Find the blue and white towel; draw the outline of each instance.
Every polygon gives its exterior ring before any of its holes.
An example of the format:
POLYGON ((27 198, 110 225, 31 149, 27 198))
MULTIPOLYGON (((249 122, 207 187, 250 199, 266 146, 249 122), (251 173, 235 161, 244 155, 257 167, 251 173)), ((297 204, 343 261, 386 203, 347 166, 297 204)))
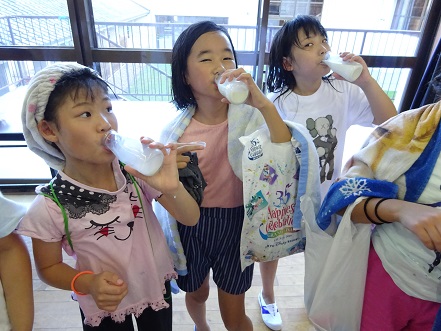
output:
POLYGON ((376 128, 367 139, 360 151, 350 158, 343 170, 341 178, 332 185, 321 206, 317 220, 320 229, 325 229, 330 225, 332 215, 355 201, 360 196, 371 196, 389 198, 395 198, 399 195, 404 197, 406 201, 415 202, 424 190, 430 177, 441 150, 441 132, 439 128, 439 123, 441 116, 441 101, 416 109, 407 111, 392 118, 376 128), (405 192, 399 192, 399 187, 392 182, 404 174, 406 179, 406 185, 405 192), (407 191, 407 187, 413 188, 407 191))

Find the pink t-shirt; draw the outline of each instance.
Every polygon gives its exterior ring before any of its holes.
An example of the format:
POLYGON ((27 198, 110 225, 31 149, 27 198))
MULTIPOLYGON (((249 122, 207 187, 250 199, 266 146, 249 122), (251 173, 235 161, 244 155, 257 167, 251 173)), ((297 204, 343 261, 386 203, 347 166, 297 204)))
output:
MULTIPOLYGON (((119 275, 128 284, 128 293, 115 312, 110 313, 98 309, 91 295, 78 296, 78 302, 86 317, 85 323, 94 326, 99 325, 103 317, 109 316, 116 321, 123 321, 126 315, 133 313, 138 316, 149 306, 156 310, 169 306, 163 298, 165 280, 176 277, 173 267, 173 263, 163 232, 151 206, 152 200, 161 194, 138 179, 140 196, 139 198, 136 189, 128 176, 123 174, 116 160, 113 164, 115 177, 118 187, 116 193, 83 185, 60 171, 54 182, 55 193, 69 216, 68 224, 74 251, 72 251, 66 240, 64 223, 61 209, 54 201, 40 194, 35 199, 19 226, 17 233, 48 242, 62 242, 64 250, 70 255, 76 255, 76 267, 79 271, 90 270, 96 273, 111 271, 119 275)), ((39 187, 39 191, 48 192, 47 188, 39 187)))
POLYGON ((212 207, 231 208, 243 205, 243 186, 242 182, 234 173, 228 159, 228 153, 227 149, 228 139, 228 121, 215 125, 206 125, 192 118, 188 126, 182 136, 180 137, 179 142, 205 141, 206 145, 205 149, 197 151, 199 166, 203 175, 207 185, 204 191, 202 207, 212 207))

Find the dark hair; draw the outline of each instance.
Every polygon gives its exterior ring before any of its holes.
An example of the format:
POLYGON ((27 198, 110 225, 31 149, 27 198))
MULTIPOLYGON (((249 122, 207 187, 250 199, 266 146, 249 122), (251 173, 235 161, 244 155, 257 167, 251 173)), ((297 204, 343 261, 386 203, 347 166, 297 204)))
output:
POLYGON ((178 109, 185 109, 191 106, 196 106, 197 103, 190 86, 186 83, 187 65, 187 60, 194 44, 201 35, 210 32, 221 32, 226 35, 231 45, 237 68, 237 58, 231 38, 226 28, 209 21, 202 21, 193 24, 186 28, 178 37, 173 47, 171 68, 172 74, 172 86, 173 102, 178 109))
POLYGON ((302 28, 308 38, 312 35, 321 35, 327 38, 327 34, 325 29, 316 17, 308 15, 299 15, 292 20, 285 23, 277 33, 275 34, 271 45, 269 57, 269 66, 266 84, 269 92, 280 92, 287 87, 283 94, 292 89, 296 86, 296 82, 292 72, 284 69, 283 64, 283 58, 291 56, 291 49, 293 45, 300 47, 299 32, 302 28))
POLYGON ((69 71, 62 75, 60 79, 55 84, 55 86, 49 97, 44 114, 44 119, 48 121, 53 121, 57 125, 57 110, 70 94, 74 101, 79 95, 80 92, 86 92, 86 97, 89 98, 94 99, 94 88, 100 88, 106 94, 108 94, 110 88, 106 82, 94 71, 88 68, 84 68, 82 69, 69 71))

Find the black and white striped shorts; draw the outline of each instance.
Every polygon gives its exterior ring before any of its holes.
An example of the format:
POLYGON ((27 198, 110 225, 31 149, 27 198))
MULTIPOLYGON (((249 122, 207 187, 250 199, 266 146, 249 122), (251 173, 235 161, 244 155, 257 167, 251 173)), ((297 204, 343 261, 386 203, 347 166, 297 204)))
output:
POLYGON ((201 215, 198 224, 192 227, 183 225, 178 222, 178 228, 187 262, 187 275, 178 277, 177 282, 178 286, 185 292, 193 292, 199 288, 210 271, 210 267, 213 271, 213 279, 218 288, 230 294, 238 295, 246 292, 250 287, 252 283, 254 264, 250 265, 242 273, 240 259, 240 240, 244 217, 244 206, 232 208, 201 208, 201 215))

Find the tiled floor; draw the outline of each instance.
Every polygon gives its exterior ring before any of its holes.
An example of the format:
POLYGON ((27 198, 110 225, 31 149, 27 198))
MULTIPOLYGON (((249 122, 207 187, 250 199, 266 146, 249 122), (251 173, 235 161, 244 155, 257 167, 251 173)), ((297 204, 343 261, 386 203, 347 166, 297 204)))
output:
MULTIPOLYGON (((307 318, 303 301, 304 267, 304 258, 303 253, 280 259, 275 286, 277 301, 284 323, 283 331, 314 331, 307 318)), ((35 308, 35 316, 34 331, 52 331, 56 330, 81 331, 81 321, 77 303, 70 299, 70 292, 53 288, 42 282, 33 268, 33 277, 35 308)), ((258 265, 255 265, 253 284, 246 296, 246 312, 253 322, 255 331, 269 330, 263 323, 260 316, 260 309, 257 299, 258 294, 261 289, 261 279, 258 265)), ((193 322, 186 310, 183 292, 173 296, 173 319, 174 329, 181 331, 193 331, 193 322)), ((213 331, 225 330, 218 309, 216 288, 213 282, 207 306, 207 316, 213 331)), ((6 197, 27 204, 31 202, 34 196, 30 194, 5 194, 6 197)), ((31 241, 25 237, 30 252, 32 255, 31 241)), ((65 255, 66 260, 73 264, 73 259, 65 255)))

